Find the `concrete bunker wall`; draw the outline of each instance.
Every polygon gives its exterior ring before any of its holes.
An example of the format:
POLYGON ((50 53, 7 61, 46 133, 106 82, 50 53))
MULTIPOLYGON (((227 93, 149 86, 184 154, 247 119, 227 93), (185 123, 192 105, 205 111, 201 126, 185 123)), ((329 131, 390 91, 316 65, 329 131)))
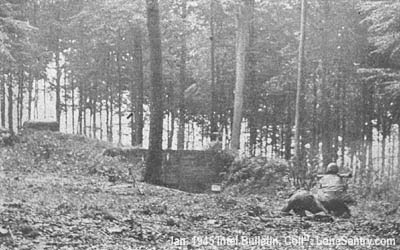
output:
MULTIPOLYGON (((190 192, 202 192, 210 190, 211 184, 220 182, 221 178, 220 174, 223 170, 226 163, 223 154, 217 151, 181 150, 163 150, 162 179, 165 185, 171 187, 190 192)), ((129 150, 124 150, 122 155, 129 160, 136 163, 145 160, 147 155, 147 150, 143 149, 131 149, 129 150)))

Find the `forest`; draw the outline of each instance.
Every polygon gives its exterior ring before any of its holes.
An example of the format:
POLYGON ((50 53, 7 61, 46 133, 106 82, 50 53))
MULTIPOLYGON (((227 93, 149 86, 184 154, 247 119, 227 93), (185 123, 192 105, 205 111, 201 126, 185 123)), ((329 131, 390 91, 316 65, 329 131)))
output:
POLYGON ((287 184, 281 173, 287 171, 289 181, 297 188, 309 185, 316 173, 322 173, 330 162, 336 162, 340 170, 351 173, 351 191, 360 201, 355 220, 346 222, 345 228, 363 228, 367 235, 399 237, 400 225, 377 220, 393 215, 399 206, 400 122, 400 2, 395 0, 117 0, 0 0, 0 127, 21 138, 13 149, 0 148, 0 165, 10 176, 0 175, 2 191, 7 202, 0 207, 3 214, 0 229, 0 250, 5 236, 8 249, 59 249, 89 249, 93 242, 103 240, 108 247, 91 249, 114 249, 116 241, 121 243, 121 249, 146 249, 179 236, 190 238, 196 233, 205 233, 209 227, 221 234, 227 233, 223 227, 256 233, 278 233, 292 227, 330 235, 341 230, 341 226, 334 223, 332 232, 324 226, 274 217, 273 212, 284 198, 278 186, 287 184), (241 188, 258 189, 257 185, 274 186, 272 199, 237 196, 212 196, 213 204, 200 209, 197 204, 207 204, 207 197, 179 192, 148 184, 163 185, 161 177, 164 150, 200 150, 214 148, 235 158, 226 183, 241 188), (125 181, 125 174, 117 174, 115 169, 132 168, 125 160, 96 155, 110 146, 126 147, 128 143, 133 148, 147 148, 148 152, 142 175, 144 183, 136 183, 137 193, 130 201, 121 190, 87 174, 108 175, 108 182, 125 181), (39 120, 50 110, 54 111, 54 119, 62 128, 63 134, 23 134, 23 122, 39 120), (95 229, 84 226, 95 222, 100 231, 99 218, 107 221, 109 238, 102 239, 95 229), (62 238, 62 242, 46 242, 47 247, 16 240, 22 238, 62 238), (63 219, 58 229, 49 213, 63 219), (153 227, 151 215, 155 215, 163 226, 153 227), (367 203, 369 199, 385 201, 384 206, 367 203), (77 228, 88 230, 84 236, 72 233, 77 228), (92 196, 100 191, 105 193, 96 202, 92 196), (47 175, 61 171, 55 182, 47 175), (38 181, 33 168, 43 174, 38 181), (38 189, 30 196, 26 192, 33 187, 38 189), (54 204, 42 205, 47 202, 46 193, 54 204), (76 179, 66 181, 66 172, 76 179), (122 215, 134 206, 136 212, 122 215), (68 223, 76 215, 80 222, 68 223), (30 200, 43 190, 37 201, 30 200), (113 214, 101 209, 104 204, 113 214), (385 216, 376 216, 380 208, 385 216), (88 214, 82 223, 83 210, 88 214), (140 244, 145 248, 128 248, 140 244), (230 222, 229 213, 236 214, 230 222), (189 211, 179 210, 188 205, 189 211))
POLYGON ((24 121, 36 118, 43 109, 38 108, 38 99, 50 94, 55 95, 55 102, 51 108, 45 103, 44 108, 55 110, 55 119, 70 128, 70 132, 104 140, 121 142, 123 126, 129 127, 131 145, 142 145, 144 136, 153 141, 153 147, 185 149, 196 142, 220 141, 224 148, 240 148, 240 153, 249 156, 261 156, 290 160, 297 154, 296 164, 303 174, 334 161, 353 172, 355 180, 365 187, 399 187, 394 180, 400 174, 396 167, 400 159, 399 93, 399 14, 400 4, 395 1, 307 1, 304 18, 304 38, 300 39, 301 13, 300 1, 272 0, 259 1, 209 0, 162 0, 155 7, 155 16, 147 16, 145 1, 110 0, 88 1, 80 0, 22 1, 2 0, 0 33, 1 59, 0 89, 1 125, 17 131, 21 128, 24 121), (236 116, 242 122, 234 122, 235 85, 242 81, 241 107, 236 116), (299 43, 302 39, 302 68, 299 74, 299 43), (143 132, 150 119, 152 133, 149 138, 143 132), (153 28, 147 18, 159 19, 153 28), (151 54, 152 48, 158 44, 161 48, 151 54), (150 28, 159 30, 151 36, 150 28), (300 94, 298 104, 296 98, 298 89, 300 94), (161 72, 152 73, 155 67, 161 72), (128 125, 125 118, 130 114, 128 125))

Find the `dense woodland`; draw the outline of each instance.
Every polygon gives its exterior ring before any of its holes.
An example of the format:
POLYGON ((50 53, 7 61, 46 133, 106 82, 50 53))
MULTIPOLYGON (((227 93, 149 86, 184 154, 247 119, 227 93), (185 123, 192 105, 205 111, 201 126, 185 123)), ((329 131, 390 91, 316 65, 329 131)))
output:
MULTIPOLYGON (((398 185, 400 154, 400 3, 396 1, 326 0, 307 0, 303 6, 304 33, 300 34, 302 8, 300 0, 165 0, 159 1, 121 0, 0 0, 0 101, 1 125, 15 131, 21 128, 24 121, 33 119, 37 108, 38 95, 55 94, 56 119, 59 123, 62 117, 73 128, 73 132, 105 140, 121 139, 123 121, 130 113, 131 145, 142 145, 146 114, 150 112, 150 153, 148 164, 158 165, 163 131, 167 134, 167 148, 185 149, 189 141, 200 139, 189 135, 194 126, 201 128, 201 139, 208 141, 222 141, 224 148, 236 149, 241 145, 241 152, 251 156, 262 156, 292 160, 295 147, 299 151, 295 166, 304 175, 312 172, 332 161, 338 161, 344 169, 352 169, 356 183, 366 187, 392 188, 398 185), (48 74, 49 67, 55 69, 55 75, 48 74), (243 102, 236 103, 241 92, 243 102), (48 83, 47 88, 43 88, 42 82, 48 83)), ((154 169, 147 177, 157 183, 154 169)))

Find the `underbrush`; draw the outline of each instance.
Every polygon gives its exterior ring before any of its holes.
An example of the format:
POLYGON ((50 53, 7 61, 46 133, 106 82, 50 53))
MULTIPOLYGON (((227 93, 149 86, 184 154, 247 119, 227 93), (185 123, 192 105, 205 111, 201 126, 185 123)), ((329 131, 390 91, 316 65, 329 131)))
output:
POLYGON ((289 169, 288 165, 285 161, 278 159, 269 159, 262 157, 252 157, 250 158, 246 158, 234 161, 224 175, 224 182, 225 190, 235 193, 250 194, 273 193, 283 189, 287 189, 290 185, 288 179, 289 169))
POLYGON ((59 172, 71 175, 95 175, 105 176, 113 181, 133 179, 141 179, 142 166, 138 164, 134 164, 123 160, 118 157, 111 157, 103 155, 104 150, 114 146, 106 142, 88 138, 78 135, 72 135, 43 131, 33 131, 29 130, 19 135, 19 142, 11 147, 2 147, 0 153, 0 163, 4 171, 33 172, 59 172))

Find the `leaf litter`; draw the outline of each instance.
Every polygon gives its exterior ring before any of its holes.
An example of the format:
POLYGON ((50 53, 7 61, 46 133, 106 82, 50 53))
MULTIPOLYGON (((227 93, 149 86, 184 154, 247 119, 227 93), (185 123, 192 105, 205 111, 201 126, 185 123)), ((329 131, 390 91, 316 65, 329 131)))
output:
MULTIPOLYGON (((332 222, 313 220, 291 216, 280 216, 279 211, 285 202, 282 198, 269 195, 233 195, 226 193, 194 194, 140 182, 130 183, 130 178, 140 179, 141 169, 131 169, 139 164, 133 164, 117 157, 102 156, 103 151, 113 145, 79 136, 47 132, 34 132, 23 135, 21 141, 12 148, 0 148, 0 163, 2 167, 0 177, 1 198, 0 215, 0 249, 176 249, 366 249, 363 245, 341 246, 312 245, 308 241, 301 244, 286 244, 288 240, 304 237, 332 238, 339 237, 394 238, 400 245, 400 218, 397 214, 385 215, 383 208, 379 211, 379 203, 372 209, 368 209, 374 202, 370 201, 360 202, 357 207, 352 207, 353 217, 349 219, 337 219, 332 222), (281 244, 260 246, 219 244, 205 240, 233 238, 237 236, 258 237, 266 237, 279 239, 281 244), (110 182, 107 173, 119 173, 116 181, 110 182), (136 176, 128 176, 133 172, 136 176)), ((375 246, 370 249, 396 249, 397 246, 375 246)))

